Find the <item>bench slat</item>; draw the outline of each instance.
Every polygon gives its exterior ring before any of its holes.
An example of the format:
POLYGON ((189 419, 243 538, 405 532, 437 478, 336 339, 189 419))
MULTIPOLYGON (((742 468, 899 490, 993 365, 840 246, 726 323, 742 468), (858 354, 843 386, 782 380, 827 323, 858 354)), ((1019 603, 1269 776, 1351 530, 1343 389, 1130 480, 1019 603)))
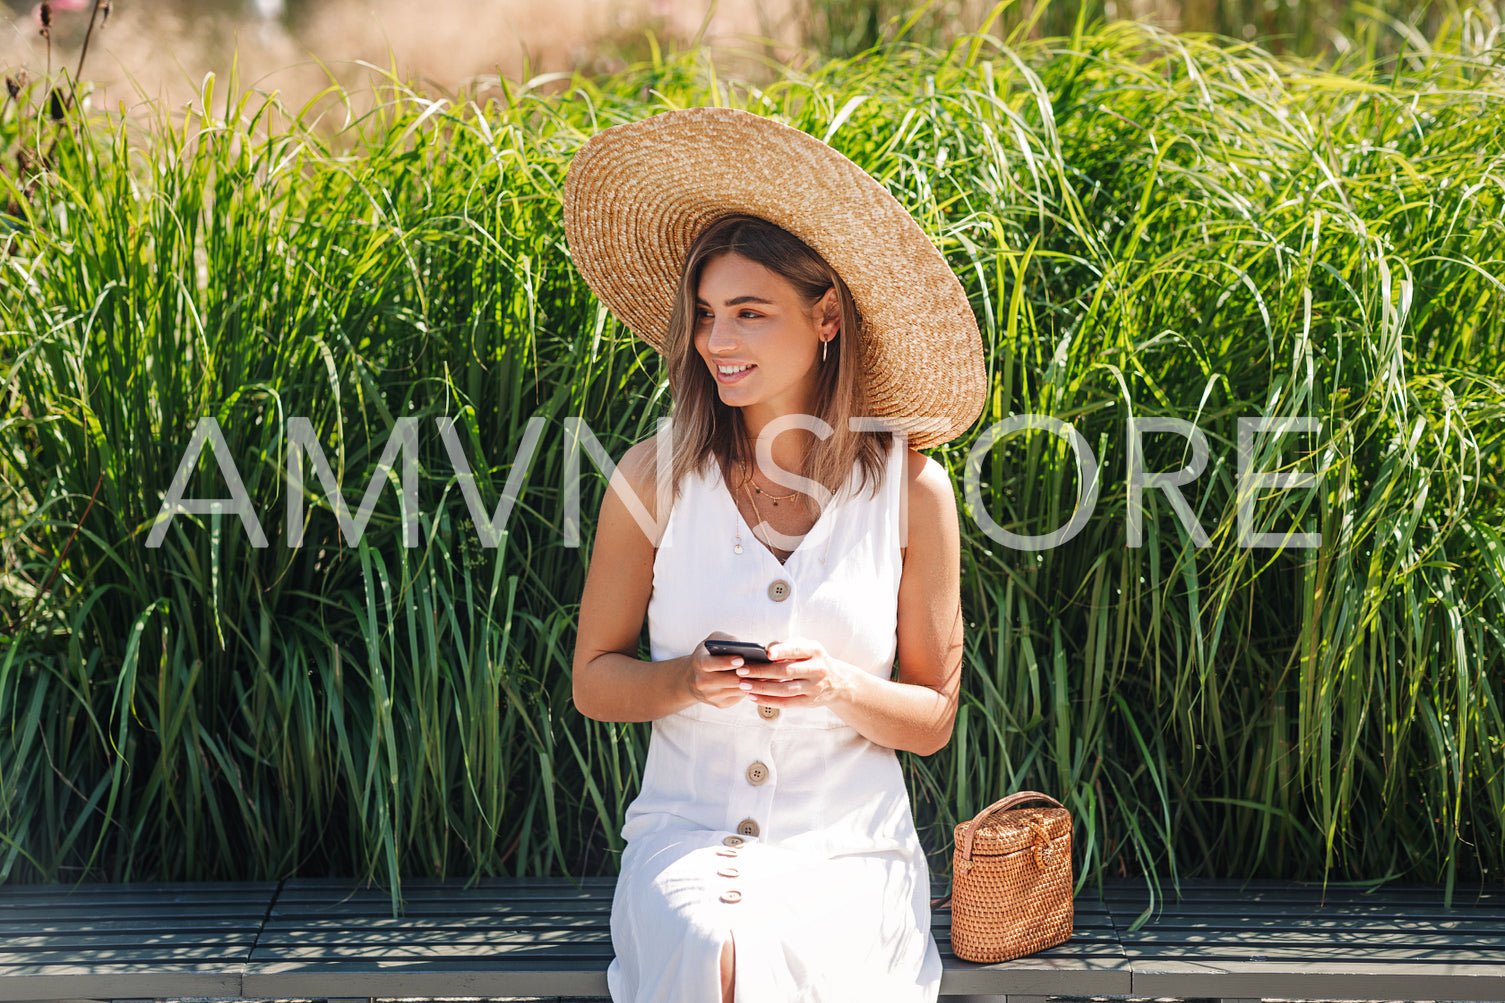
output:
POLYGON ((1366 945, 1325 945, 1316 943, 1285 945, 1251 941, 1245 944, 1150 945, 1145 948, 1137 944, 1124 944, 1124 952, 1131 960, 1142 958, 1156 961, 1167 958, 1190 960, 1196 963, 1212 963, 1227 960, 1259 962, 1265 961, 1308 960, 1313 962, 1354 960, 1377 964, 1392 961, 1447 961, 1472 964, 1494 969, 1498 975, 1505 978, 1505 963, 1497 943, 1494 947, 1421 945, 1376 947, 1366 945))
MULTIPOLYGON (((415 944, 406 942, 395 944, 387 942, 320 944, 266 947, 258 946, 252 956, 252 963, 309 962, 338 962, 355 959, 396 963, 400 962, 434 960, 449 961, 542 955, 562 958, 601 957, 609 961, 612 955, 609 939, 576 937, 572 938, 523 938, 485 943, 415 944)), ((1071 959, 1095 957, 1122 958, 1116 945, 1071 941, 1059 948, 1039 953, 1038 958, 1071 959)))
POLYGON ((975 994, 1019 996, 1128 996, 1131 990, 1131 974, 1127 960, 1117 956, 1086 958, 1066 958, 1037 955, 993 965, 984 965, 963 961, 946 952, 942 957, 943 969, 941 991, 943 995, 975 994))
POLYGON ((448 916, 408 916, 400 917, 300 916, 270 920, 267 924, 263 936, 263 941, 270 941, 297 931, 371 930, 384 933, 403 931, 420 934, 424 931, 507 930, 608 928, 609 912, 594 914, 565 914, 538 912, 503 914, 490 913, 468 916, 458 913, 448 916))
MULTIPOLYGON (((1320 885, 1290 884, 1281 885, 1266 881, 1241 891, 1233 887, 1220 891, 1184 881, 1179 899, 1173 887, 1167 885, 1155 896, 1143 883, 1134 888, 1124 883, 1126 879, 1116 879, 1104 887, 1102 898, 1109 903, 1124 901, 1155 899, 1189 905, 1204 903, 1227 906, 1235 903, 1283 905, 1298 903, 1360 904, 1369 903, 1394 904, 1409 907, 1442 906, 1447 903, 1442 888, 1380 890, 1365 892, 1339 888, 1322 889, 1320 885)), ((1505 909, 1505 897, 1491 892, 1463 889, 1455 891, 1451 906, 1498 910, 1505 909)))
MULTIPOLYGON (((577 888, 566 879, 531 879, 491 878, 466 888, 460 880, 445 882, 429 879, 410 879, 403 882, 403 903, 409 913, 420 913, 454 911, 457 898, 463 898, 465 910, 488 900, 510 908, 529 903, 545 903, 556 911, 574 907, 577 903, 610 905, 615 885, 611 878, 580 879, 583 887, 577 888)), ((301 879, 288 881, 275 904, 275 915, 307 908, 330 909, 383 910, 390 915, 391 901, 389 893, 382 888, 355 886, 340 879, 301 879)), ((1077 909, 1079 913, 1107 914, 1108 906, 1091 891, 1078 896, 1077 909)), ((944 882, 932 887, 932 897, 940 897, 950 890, 944 882)))
POLYGON ((296 909, 274 908, 269 919, 273 924, 319 920, 364 923, 386 919, 441 921, 452 918, 467 919, 477 917, 505 918, 510 917, 524 918, 543 915, 578 916, 609 916, 611 905, 609 900, 598 903, 573 905, 539 901, 535 904, 477 903, 473 905, 462 901, 447 902, 443 908, 417 909, 410 906, 401 917, 393 917, 390 903, 331 904, 327 907, 301 906, 296 909))
MULTIPOLYGON (((1416 908, 1408 908, 1400 904, 1354 907, 1330 905, 1325 909, 1302 908, 1300 903, 1293 903, 1284 910, 1268 905, 1243 911, 1232 905, 1216 909, 1158 904, 1155 909, 1161 910, 1157 918, 1163 922, 1191 923, 1196 922, 1212 926, 1234 924, 1257 920, 1273 920, 1279 922, 1320 922, 1331 918, 1372 919, 1383 922, 1403 918, 1408 921, 1435 922, 1463 919, 1500 925, 1505 923, 1505 913, 1494 913, 1488 910, 1455 908, 1451 910, 1416 908)), ((1115 914, 1126 923, 1144 911, 1145 905, 1134 908, 1120 905, 1115 914)))
MULTIPOLYGON (((1243 917, 1237 929, 1275 933, 1304 931, 1331 934, 1337 936, 1368 932, 1436 932, 1505 936, 1505 923, 1495 920, 1455 917, 1444 919, 1432 919, 1424 917, 1360 917, 1335 914, 1315 917, 1283 917, 1261 916, 1243 917)), ((1230 929, 1225 923, 1214 922, 1203 918, 1180 916, 1163 916, 1160 920, 1141 929, 1134 936, 1194 934, 1212 934, 1230 929)))
MULTIPOLYGON (((1236 892, 1268 896, 1314 891, 1363 897, 1441 897, 1442 889, 1435 885, 1399 882, 1375 887, 1329 882, 1324 886, 1321 882, 1285 881, 1273 879, 1238 879, 1194 878, 1182 882, 1182 897, 1210 896, 1214 897, 1236 892)), ((1132 894, 1149 894, 1149 887, 1139 878, 1106 878, 1103 884, 1105 889, 1113 893, 1132 894)), ((1480 895, 1505 901, 1505 888, 1488 884, 1461 884, 1455 886, 1454 897, 1480 895)), ((1172 888, 1170 884, 1162 878, 1161 888, 1172 888)))
POLYGON ((164 963, 157 961, 143 964, 81 965, 0 965, 0 1000, 35 1000, 152 998, 237 997, 242 991, 239 967, 219 964, 164 963))
MULTIPOLYGON (((1163 884, 1159 894, 1153 896, 1150 888, 1142 882, 1121 878, 1104 881, 1103 898, 1107 901, 1156 897, 1188 903, 1203 901, 1227 904, 1234 901, 1281 903, 1325 900, 1329 902, 1392 902, 1400 904, 1444 903, 1444 889, 1434 886, 1390 886, 1368 891, 1331 885, 1325 889, 1318 883, 1283 882, 1263 879, 1244 885, 1196 880, 1183 882, 1179 898, 1173 885, 1163 884)), ((1505 908, 1505 894, 1494 888, 1461 887, 1454 890, 1453 904, 1493 908, 1505 908)))
POLYGON ((310 966, 296 961, 248 965, 243 981, 242 994, 252 999, 353 997, 408 997, 607 996, 605 965, 598 959, 572 961, 564 958, 544 965, 524 959, 493 958, 454 966, 429 961, 414 969, 399 965, 375 967, 368 962, 310 966))
MULTIPOLYGON (((472 884, 459 879, 446 883, 425 882, 410 886, 410 882, 404 881, 401 895, 405 900, 417 902, 428 901, 445 902, 458 893, 479 898, 491 897, 510 900, 557 900, 578 897, 612 899, 615 887, 615 880, 573 880, 561 877, 553 880, 554 884, 544 881, 523 881, 507 878, 486 879, 472 884)), ((280 901, 296 901, 303 899, 322 901, 329 899, 334 892, 353 893, 381 900, 389 897, 387 888, 375 886, 355 886, 337 879, 323 879, 317 884, 288 881, 280 901)))
MULTIPOLYGON (((8 955, 22 953, 32 956, 41 951, 86 948, 95 951, 158 949, 159 956, 174 957, 184 948, 202 949, 205 939, 201 932, 172 931, 168 932, 153 930, 149 934, 150 948, 142 948, 143 938, 128 931, 113 933, 56 933, 0 936, 0 964, 9 960, 8 955)), ((252 928, 214 939, 222 954, 230 950, 247 949, 256 943, 257 931, 252 928)))
MULTIPOLYGON (((609 895, 615 886, 616 878, 609 876, 531 877, 484 875, 473 879, 457 876, 446 878, 424 877, 410 877, 403 881, 404 893, 431 893, 437 895, 453 894, 457 891, 472 893, 477 889, 495 888, 502 889, 533 889, 552 890, 580 888, 603 890, 609 895)), ((298 877, 287 879, 283 884, 284 894, 298 894, 304 892, 326 895, 330 890, 348 890, 355 888, 367 893, 386 894, 385 889, 376 883, 359 883, 347 878, 333 877, 298 877)))
POLYGON ((296 950, 316 947, 369 948, 379 951, 440 949, 485 946, 495 947, 540 943, 596 942, 609 941, 609 931, 605 926, 573 929, 493 930, 447 930, 403 931, 401 938, 392 936, 391 932, 357 929, 334 931, 323 930, 283 933, 263 937, 257 946, 264 953, 282 954, 296 950))
POLYGON ((169 890, 159 895, 153 892, 134 889, 129 893, 103 894, 96 900, 90 890, 111 887, 107 885, 90 885, 79 891, 59 888, 50 895, 33 890, 34 886, 8 887, 0 885, 0 917, 16 912, 63 907, 85 907, 100 912, 130 911, 140 909, 162 910, 171 907, 203 908, 207 906, 220 906, 224 912, 237 912, 252 907, 265 908, 276 891, 275 883, 244 889, 237 893, 217 890, 195 895, 179 890, 169 890))
POLYGON ((1144 950, 1194 950, 1199 946, 1251 946, 1261 945, 1298 947, 1305 944, 1320 944, 1349 949, 1394 946, 1453 948, 1461 949, 1471 947, 1499 949, 1505 941, 1505 929, 1469 932, 1426 928, 1408 931, 1383 930, 1363 927, 1235 930, 1167 928, 1157 926, 1138 931, 1131 943, 1144 950))
MULTIPOLYGON (((64 895, 77 891, 87 894, 96 893, 106 899, 115 896, 134 896, 144 893, 184 894, 192 898, 201 898, 207 895, 233 895, 250 896, 275 891, 279 885, 277 881, 133 881, 129 882, 85 882, 80 884, 10 883, 0 887, 5 895, 49 894, 64 895)), ((582 879, 609 881, 610 878, 582 879)), ((534 879, 546 882, 554 879, 534 879)), ((316 881, 328 879, 311 879, 316 881)))
MULTIPOLYGON (((1258 917, 1289 918, 1296 916, 1315 919, 1333 915, 1391 918, 1402 915, 1409 919, 1444 919, 1466 917, 1477 920, 1505 921, 1505 898, 1477 900, 1460 896, 1455 898, 1451 907, 1444 906, 1440 893, 1390 896, 1322 893, 1319 887, 1284 890, 1279 896, 1254 890, 1246 901, 1234 889, 1221 896, 1209 895, 1205 889, 1196 889, 1179 900, 1169 897, 1154 901, 1154 907, 1162 916, 1197 917, 1222 921, 1243 921, 1258 917)), ((1137 914, 1152 904, 1142 887, 1134 892, 1110 888, 1103 895, 1111 910, 1118 914, 1137 914)))
POLYGON ((22 953, 0 952, 0 965, 11 966, 41 965, 46 966, 74 966, 101 971, 121 965, 161 963, 169 965, 189 963, 221 962, 231 966, 244 963, 255 941, 248 939, 241 943, 205 945, 201 943, 187 943, 174 946, 132 945, 109 948, 60 946, 37 948, 22 953))
POLYGON ((495 960, 515 960, 533 957, 568 959, 597 958, 609 963, 613 952, 608 938, 590 937, 571 940, 535 939, 515 941, 509 944, 450 944, 446 945, 384 944, 337 944, 284 946, 267 949, 259 948, 252 954, 251 963, 319 963, 334 967, 351 961, 387 967, 402 965, 420 966, 431 963, 442 965, 468 965, 495 960))
MULTIPOLYGON (((609 930, 606 914, 596 918, 563 917, 540 914, 535 916, 498 920, 495 916, 457 917, 442 920, 433 918, 380 918, 365 922, 330 919, 269 923, 259 940, 262 945, 296 944, 314 941, 324 943, 355 937, 387 942, 397 939, 414 942, 439 942, 459 938, 472 939, 500 934, 509 935, 534 931, 609 930)), ((1112 927, 1078 922, 1072 940, 1117 943, 1117 936, 1112 927)), ((949 936, 950 915, 942 913, 932 918, 932 929, 936 937, 949 936)))
POLYGON ((260 901, 251 900, 240 904, 191 903, 187 902, 180 905, 156 904, 144 904, 133 908, 107 909, 75 900, 48 907, 39 906, 0 914, 7 923, 27 922, 33 918, 57 919, 62 918, 95 919, 127 918, 160 923, 182 921, 188 917, 208 920, 230 917, 244 917, 259 923, 270 904, 271 892, 260 901))
POLYGON ((18 936, 57 934, 62 935, 119 932, 135 932, 168 933, 217 930, 255 934, 259 930, 260 922, 238 917, 212 917, 190 918, 177 923, 170 923, 153 920, 87 917, 57 919, 38 915, 33 919, 21 921, 0 921, 0 943, 18 936))
POLYGON ((1370 962, 1327 962, 1318 967, 1308 962, 1224 962, 1216 964, 1162 960, 1134 962, 1133 995, 1226 998, 1358 1000, 1390 999, 1394 1000, 1417 999, 1492 1001, 1505 1000, 1505 986, 1498 966, 1458 964, 1388 965, 1379 970, 1370 962))

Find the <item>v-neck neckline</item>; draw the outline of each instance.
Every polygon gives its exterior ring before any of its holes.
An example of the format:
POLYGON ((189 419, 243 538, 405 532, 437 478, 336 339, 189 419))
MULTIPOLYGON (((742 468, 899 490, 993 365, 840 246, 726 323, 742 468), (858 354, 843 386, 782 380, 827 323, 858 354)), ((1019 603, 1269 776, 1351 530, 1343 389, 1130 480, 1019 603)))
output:
MULTIPOLYGON (((845 503, 847 491, 851 480, 850 474, 842 489, 836 492, 822 509, 815 522, 785 559, 780 560, 770 547, 753 532, 743 515, 720 467, 716 463, 714 476, 723 497, 733 510, 740 530, 746 532, 756 546, 782 569, 787 569, 795 557, 806 550, 806 545, 827 522, 833 510, 845 503)), ((827 526, 822 536, 828 540, 835 527, 827 526)))

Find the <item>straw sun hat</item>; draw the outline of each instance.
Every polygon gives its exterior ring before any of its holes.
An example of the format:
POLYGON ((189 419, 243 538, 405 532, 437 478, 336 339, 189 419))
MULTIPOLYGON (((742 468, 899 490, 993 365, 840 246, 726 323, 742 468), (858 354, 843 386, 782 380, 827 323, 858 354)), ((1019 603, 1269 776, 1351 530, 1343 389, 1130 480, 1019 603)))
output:
POLYGON ((604 130, 585 142, 570 163, 563 196, 564 231, 575 265, 601 301, 638 336, 662 351, 683 262, 694 240, 715 218, 732 213, 753 215, 778 225, 803 240, 836 270, 850 290, 862 320, 860 362, 873 412, 910 431, 910 445, 924 449, 953 439, 975 421, 982 408, 986 390, 980 333, 963 289, 946 262, 905 208, 878 182, 845 156, 806 133, 743 110, 703 107, 672 111, 604 130))

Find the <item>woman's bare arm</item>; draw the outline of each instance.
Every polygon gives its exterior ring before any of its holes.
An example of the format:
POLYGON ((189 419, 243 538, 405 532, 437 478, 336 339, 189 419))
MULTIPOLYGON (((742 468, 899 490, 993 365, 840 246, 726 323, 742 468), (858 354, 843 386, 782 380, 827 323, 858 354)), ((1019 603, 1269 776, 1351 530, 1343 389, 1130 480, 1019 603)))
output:
POLYGON ((658 719, 700 701, 723 707, 742 699, 733 670, 742 660, 711 655, 700 644, 691 654, 652 663, 635 657, 651 590, 656 540, 651 540, 630 513, 619 492, 633 490, 655 521, 655 442, 651 438, 627 450, 602 501, 578 621, 573 666, 573 696, 577 709, 585 716, 603 721, 636 722, 658 719))

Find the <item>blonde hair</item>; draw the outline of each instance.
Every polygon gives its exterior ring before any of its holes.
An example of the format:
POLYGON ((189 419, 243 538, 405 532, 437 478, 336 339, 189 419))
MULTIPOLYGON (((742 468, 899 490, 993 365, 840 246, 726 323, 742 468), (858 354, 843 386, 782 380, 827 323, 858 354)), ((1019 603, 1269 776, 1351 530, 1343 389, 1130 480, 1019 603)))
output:
MULTIPOLYGON (((803 241, 772 223, 746 214, 719 217, 700 234, 687 254, 676 293, 664 348, 674 406, 672 480, 675 498, 685 475, 707 468, 714 457, 723 471, 752 465, 754 444, 749 442, 740 409, 722 403, 714 380, 694 344, 698 289, 703 269, 711 260, 732 253, 763 266, 789 281, 810 311, 829 288, 835 287, 841 324, 829 347, 835 351, 819 368, 814 416, 824 421, 834 430, 825 440, 811 439, 800 473, 835 493, 846 483, 855 466, 860 469, 858 488, 877 490, 890 437, 886 431, 851 431, 848 418, 867 415, 867 389, 858 365, 860 317, 850 292, 835 270, 803 241)), ((806 507, 818 510, 818 500, 806 494, 806 507)))

